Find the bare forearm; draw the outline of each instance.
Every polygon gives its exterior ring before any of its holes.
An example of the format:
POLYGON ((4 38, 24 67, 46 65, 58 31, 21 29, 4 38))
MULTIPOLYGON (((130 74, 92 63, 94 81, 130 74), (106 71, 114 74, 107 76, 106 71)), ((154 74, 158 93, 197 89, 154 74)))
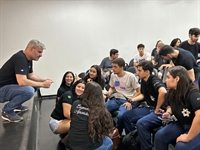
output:
POLYGON ((171 116, 173 113, 170 106, 167 106, 166 112, 170 114, 171 116))
POLYGON ((48 79, 41 81, 37 81, 27 78, 26 75, 16 74, 16 78, 19 86, 29 86, 38 87, 49 88, 53 82, 52 80, 48 79))
POLYGON ((22 86, 26 86, 39 87, 43 87, 43 82, 34 81, 29 79, 25 79, 27 80, 23 80, 22 83, 21 81, 19 85, 22 86))
POLYGON ((192 69, 187 71, 189 72, 188 73, 190 77, 192 80, 193 82, 195 79, 194 70, 192 69))
POLYGON ((187 135, 189 137, 187 137, 189 141, 196 137, 200 132, 200 115, 200 110, 198 110, 199 112, 197 113, 196 114, 194 118, 191 126, 189 131, 187 135))
POLYGON ((133 97, 131 99, 132 102, 136 102, 139 101, 144 100, 144 95, 142 94, 137 95, 139 96, 133 97))
POLYGON ((139 96, 141 94, 140 89, 141 88, 137 88, 135 93, 134 94, 132 98, 139 96))
POLYGON ((163 104, 165 100, 165 97, 167 92, 165 88, 164 87, 160 87, 158 91, 159 91, 158 99, 157 104, 155 110, 159 110, 160 108, 163 104))
POLYGON ((39 82, 42 82, 46 80, 44 79, 43 79, 38 76, 34 74, 29 74, 28 79, 39 82))

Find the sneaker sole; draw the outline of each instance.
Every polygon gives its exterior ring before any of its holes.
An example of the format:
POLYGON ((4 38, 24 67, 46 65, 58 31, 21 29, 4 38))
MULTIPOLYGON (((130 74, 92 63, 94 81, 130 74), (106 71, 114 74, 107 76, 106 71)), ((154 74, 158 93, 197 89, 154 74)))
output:
POLYGON ((5 117, 1 116, 2 118, 2 119, 6 120, 10 122, 19 122, 23 120, 23 118, 20 120, 15 120, 13 121, 5 117))
POLYGON ((23 110, 19 109, 14 109, 14 112, 24 112, 29 110, 27 109, 23 110))

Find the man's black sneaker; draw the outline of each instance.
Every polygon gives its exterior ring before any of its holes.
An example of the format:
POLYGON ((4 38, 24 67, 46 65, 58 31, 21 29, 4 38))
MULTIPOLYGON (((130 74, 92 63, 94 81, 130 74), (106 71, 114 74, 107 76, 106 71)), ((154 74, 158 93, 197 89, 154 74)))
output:
POLYGON ((4 111, 3 110, 2 115, 1 117, 5 120, 9 121, 10 122, 19 122, 24 119, 22 118, 24 117, 22 117, 18 115, 13 111, 6 111, 8 112, 4 111))
POLYGON ((28 110, 28 107, 26 106, 22 106, 22 104, 19 108, 15 108, 14 111, 15 112, 24 112, 28 110))

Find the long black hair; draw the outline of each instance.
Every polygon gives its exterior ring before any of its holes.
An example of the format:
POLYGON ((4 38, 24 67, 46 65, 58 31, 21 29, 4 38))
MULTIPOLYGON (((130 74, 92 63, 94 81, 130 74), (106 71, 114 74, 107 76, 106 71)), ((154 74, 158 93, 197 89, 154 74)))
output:
POLYGON ((66 74, 63 75, 62 81, 60 86, 66 85, 65 78, 67 74, 72 74, 73 78, 73 80, 71 84, 72 85, 73 84, 75 80, 75 76, 73 72, 72 71, 68 71, 64 73, 66 74))
MULTIPOLYGON (((95 79, 92 80, 96 82, 103 88, 104 88, 102 85, 102 81, 101 68, 97 65, 93 65, 89 68, 92 69, 90 68, 95 68, 96 72, 97 70, 97 75, 95 79)), ((89 73, 85 76, 84 80, 87 82, 87 79, 90 78, 89 73)))

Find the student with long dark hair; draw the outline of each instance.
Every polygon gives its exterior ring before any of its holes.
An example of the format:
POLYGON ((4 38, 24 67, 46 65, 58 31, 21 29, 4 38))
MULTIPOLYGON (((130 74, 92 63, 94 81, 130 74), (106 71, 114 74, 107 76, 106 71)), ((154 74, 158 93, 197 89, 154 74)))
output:
POLYGON ((175 150, 200 150, 200 142, 199 144, 200 138, 200 96, 198 88, 191 79, 187 71, 184 67, 180 66, 174 66, 176 67, 169 68, 169 72, 167 74, 166 84, 169 89, 169 93, 167 98, 168 102, 168 106, 166 112, 162 116, 162 118, 169 118, 173 115, 176 120, 171 122, 163 121, 168 124, 157 132, 155 136, 155 150, 168 150, 168 144, 172 143, 173 145, 175 142, 175 150))
MULTIPOLYGON (((51 114, 51 119, 49 124, 50 128, 51 129, 53 133, 58 134, 64 134, 68 132, 70 125, 70 119, 71 121, 70 113, 71 107, 74 101, 78 99, 81 94, 83 93, 85 86, 85 81, 81 79, 80 79, 73 84, 72 89, 71 91, 67 91, 60 97, 59 102, 58 100, 54 109, 51 114)), ((64 138, 62 141, 63 142, 64 138)))
POLYGON ((80 97, 81 100, 78 100, 73 103, 71 111, 71 123, 66 142, 65 141, 66 149, 69 150, 103 150, 112 150, 113 145, 112 140, 107 136, 112 132, 113 126, 113 122, 111 116, 106 107, 102 93, 102 90, 98 83, 97 83, 93 81, 87 83, 85 89, 83 93, 80 97))
POLYGON ((175 48, 179 47, 179 46, 181 42, 180 38, 176 38, 172 40, 170 44, 170 46, 174 47, 175 48))
POLYGON ((73 82, 74 84, 75 78, 74 73, 70 71, 67 71, 63 76, 61 84, 58 90, 57 91, 57 98, 55 99, 59 100, 62 94, 66 92, 67 91, 71 90, 72 86, 73 82))
POLYGON ((88 74, 84 77, 84 80, 87 82, 94 81, 98 83, 102 88, 103 91, 105 84, 105 83, 104 79, 101 73, 101 68, 97 65, 92 65, 89 70, 88 74))

